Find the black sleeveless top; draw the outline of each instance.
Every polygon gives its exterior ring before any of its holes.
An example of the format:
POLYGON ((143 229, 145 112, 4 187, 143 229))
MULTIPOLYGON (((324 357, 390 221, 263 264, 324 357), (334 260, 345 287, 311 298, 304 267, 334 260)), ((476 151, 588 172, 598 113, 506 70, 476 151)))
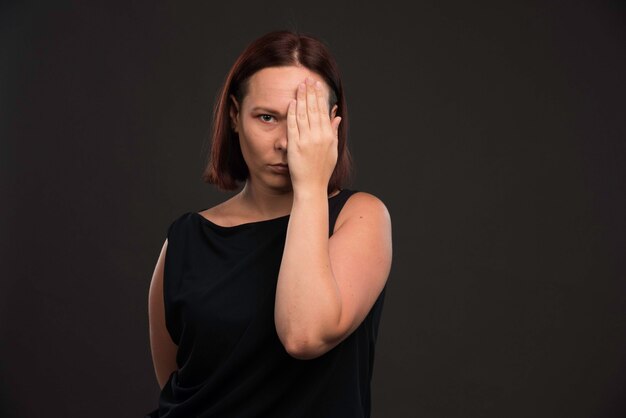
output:
MULTIPOLYGON (((187 212, 173 221, 167 231, 168 243, 164 269, 163 288, 167 331, 178 346, 177 359, 178 370, 170 375, 160 394, 158 405, 147 417, 187 418, 192 417, 246 418, 267 417, 273 418, 292 417, 356 418, 370 417, 370 384, 373 369, 375 344, 386 290, 386 285, 365 319, 353 333, 328 352, 314 359, 302 360, 291 357, 279 340, 274 324, 274 309, 276 285, 285 242, 289 216, 225 227, 213 223, 196 212, 187 212)), ((329 199, 329 237, 332 233, 338 215, 348 198, 358 191, 345 189, 329 199)))

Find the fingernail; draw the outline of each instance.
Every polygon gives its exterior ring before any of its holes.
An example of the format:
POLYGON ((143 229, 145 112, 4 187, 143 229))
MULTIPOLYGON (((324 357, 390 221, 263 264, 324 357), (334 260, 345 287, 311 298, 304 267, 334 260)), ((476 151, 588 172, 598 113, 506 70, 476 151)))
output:
POLYGON ((315 83, 315 87, 319 89, 321 88, 321 83, 320 81, 316 81, 315 83))

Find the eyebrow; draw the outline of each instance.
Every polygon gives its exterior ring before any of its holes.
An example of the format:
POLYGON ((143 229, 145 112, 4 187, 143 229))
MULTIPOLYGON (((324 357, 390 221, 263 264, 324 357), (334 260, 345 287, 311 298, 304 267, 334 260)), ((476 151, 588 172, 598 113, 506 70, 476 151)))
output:
POLYGON ((271 109, 266 107, 258 106, 255 107, 251 109, 252 112, 261 111, 268 112, 266 113, 271 113, 279 115, 282 115, 282 113, 276 110, 271 109))

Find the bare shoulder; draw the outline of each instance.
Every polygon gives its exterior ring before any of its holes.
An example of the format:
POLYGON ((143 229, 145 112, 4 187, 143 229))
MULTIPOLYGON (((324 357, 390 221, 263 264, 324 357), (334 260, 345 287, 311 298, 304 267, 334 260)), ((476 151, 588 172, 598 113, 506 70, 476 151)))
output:
POLYGON ((345 222, 366 217, 371 219, 375 219, 381 222, 387 222, 390 226, 391 220, 389 212, 383 201, 371 193, 359 191, 355 193, 348 198, 338 216, 336 223, 335 231, 339 229, 345 222))
POLYGON ((222 213, 223 213, 224 202, 221 203, 216 205, 199 212, 198 213, 208 218, 209 218, 213 219, 214 217, 218 216, 222 213))
POLYGON ((236 208, 232 204, 232 197, 214 206, 197 213, 212 222, 222 225, 227 225, 233 221, 230 219, 234 213, 237 213, 236 208))

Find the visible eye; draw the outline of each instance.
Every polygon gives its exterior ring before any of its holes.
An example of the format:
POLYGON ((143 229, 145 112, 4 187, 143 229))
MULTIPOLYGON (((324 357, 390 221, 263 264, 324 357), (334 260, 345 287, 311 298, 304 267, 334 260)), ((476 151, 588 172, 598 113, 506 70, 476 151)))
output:
POLYGON ((267 114, 263 114, 258 116, 259 117, 265 122, 269 122, 271 121, 267 119, 263 119, 267 117, 268 118, 275 118, 272 116, 267 114))

